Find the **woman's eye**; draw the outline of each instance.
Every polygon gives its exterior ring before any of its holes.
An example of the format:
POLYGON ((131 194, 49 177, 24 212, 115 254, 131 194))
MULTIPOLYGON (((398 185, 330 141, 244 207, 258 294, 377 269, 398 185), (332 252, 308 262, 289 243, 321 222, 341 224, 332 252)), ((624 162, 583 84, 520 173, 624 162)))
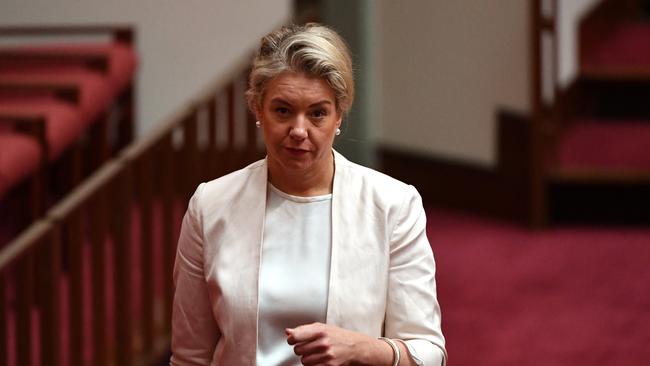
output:
POLYGON ((276 113, 280 115, 287 115, 289 112, 288 108, 283 107, 279 107, 275 109, 276 113))
POLYGON ((316 118, 322 118, 326 116, 327 114, 328 113, 324 110, 316 110, 312 112, 312 116, 316 118))

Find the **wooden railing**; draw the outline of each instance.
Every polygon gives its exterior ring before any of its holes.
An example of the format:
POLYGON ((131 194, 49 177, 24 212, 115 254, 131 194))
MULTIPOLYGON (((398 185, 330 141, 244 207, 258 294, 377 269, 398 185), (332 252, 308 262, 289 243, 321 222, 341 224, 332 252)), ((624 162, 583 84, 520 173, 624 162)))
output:
POLYGON ((556 35, 558 0, 532 0, 530 8, 531 37, 530 41, 531 53, 531 107, 532 113, 530 134, 531 148, 530 154, 531 158, 530 165, 531 176, 530 181, 530 221, 532 226, 541 226, 545 224, 547 212, 545 176, 546 172, 545 157, 548 138, 548 132, 554 120, 555 105, 558 89, 557 33, 556 35))
POLYGON ((247 113, 243 96, 250 59, 247 55, 223 78, 212 84, 148 135, 125 148, 118 157, 110 160, 0 252, 0 365, 30 365, 34 358, 46 365, 120 365, 151 364, 169 351, 172 288, 171 275, 180 223, 188 199, 199 182, 215 178, 264 156, 252 117, 247 113))

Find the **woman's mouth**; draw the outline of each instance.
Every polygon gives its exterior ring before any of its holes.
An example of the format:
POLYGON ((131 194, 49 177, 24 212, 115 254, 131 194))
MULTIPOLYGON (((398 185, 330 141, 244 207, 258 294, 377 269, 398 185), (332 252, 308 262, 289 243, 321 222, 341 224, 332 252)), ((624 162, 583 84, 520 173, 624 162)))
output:
POLYGON ((305 155, 308 151, 303 149, 286 147, 285 149, 287 150, 290 155, 295 156, 301 156, 305 155))

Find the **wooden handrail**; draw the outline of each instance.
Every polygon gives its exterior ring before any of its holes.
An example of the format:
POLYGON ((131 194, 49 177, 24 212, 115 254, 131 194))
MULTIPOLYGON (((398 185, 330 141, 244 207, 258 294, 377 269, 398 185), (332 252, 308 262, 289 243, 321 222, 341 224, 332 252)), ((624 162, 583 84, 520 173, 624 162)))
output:
POLYGON ((0 270, 4 269, 9 264, 17 258, 26 254, 32 247, 33 243, 43 239, 47 235, 50 233, 53 227, 51 222, 42 219, 35 222, 28 228, 24 231, 9 244, 0 250, 0 270))

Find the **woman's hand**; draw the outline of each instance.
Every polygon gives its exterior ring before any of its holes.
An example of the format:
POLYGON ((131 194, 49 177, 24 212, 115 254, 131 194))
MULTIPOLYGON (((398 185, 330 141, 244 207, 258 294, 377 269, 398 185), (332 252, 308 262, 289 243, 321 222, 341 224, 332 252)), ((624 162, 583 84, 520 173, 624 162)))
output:
POLYGON ((303 365, 391 365, 393 357, 392 349, 384 342, 363 334, 343 329, 335 326, 319 323, 314 323, 286 329, 288 343, 293 346, 295 354, 299 356, 303 365))

